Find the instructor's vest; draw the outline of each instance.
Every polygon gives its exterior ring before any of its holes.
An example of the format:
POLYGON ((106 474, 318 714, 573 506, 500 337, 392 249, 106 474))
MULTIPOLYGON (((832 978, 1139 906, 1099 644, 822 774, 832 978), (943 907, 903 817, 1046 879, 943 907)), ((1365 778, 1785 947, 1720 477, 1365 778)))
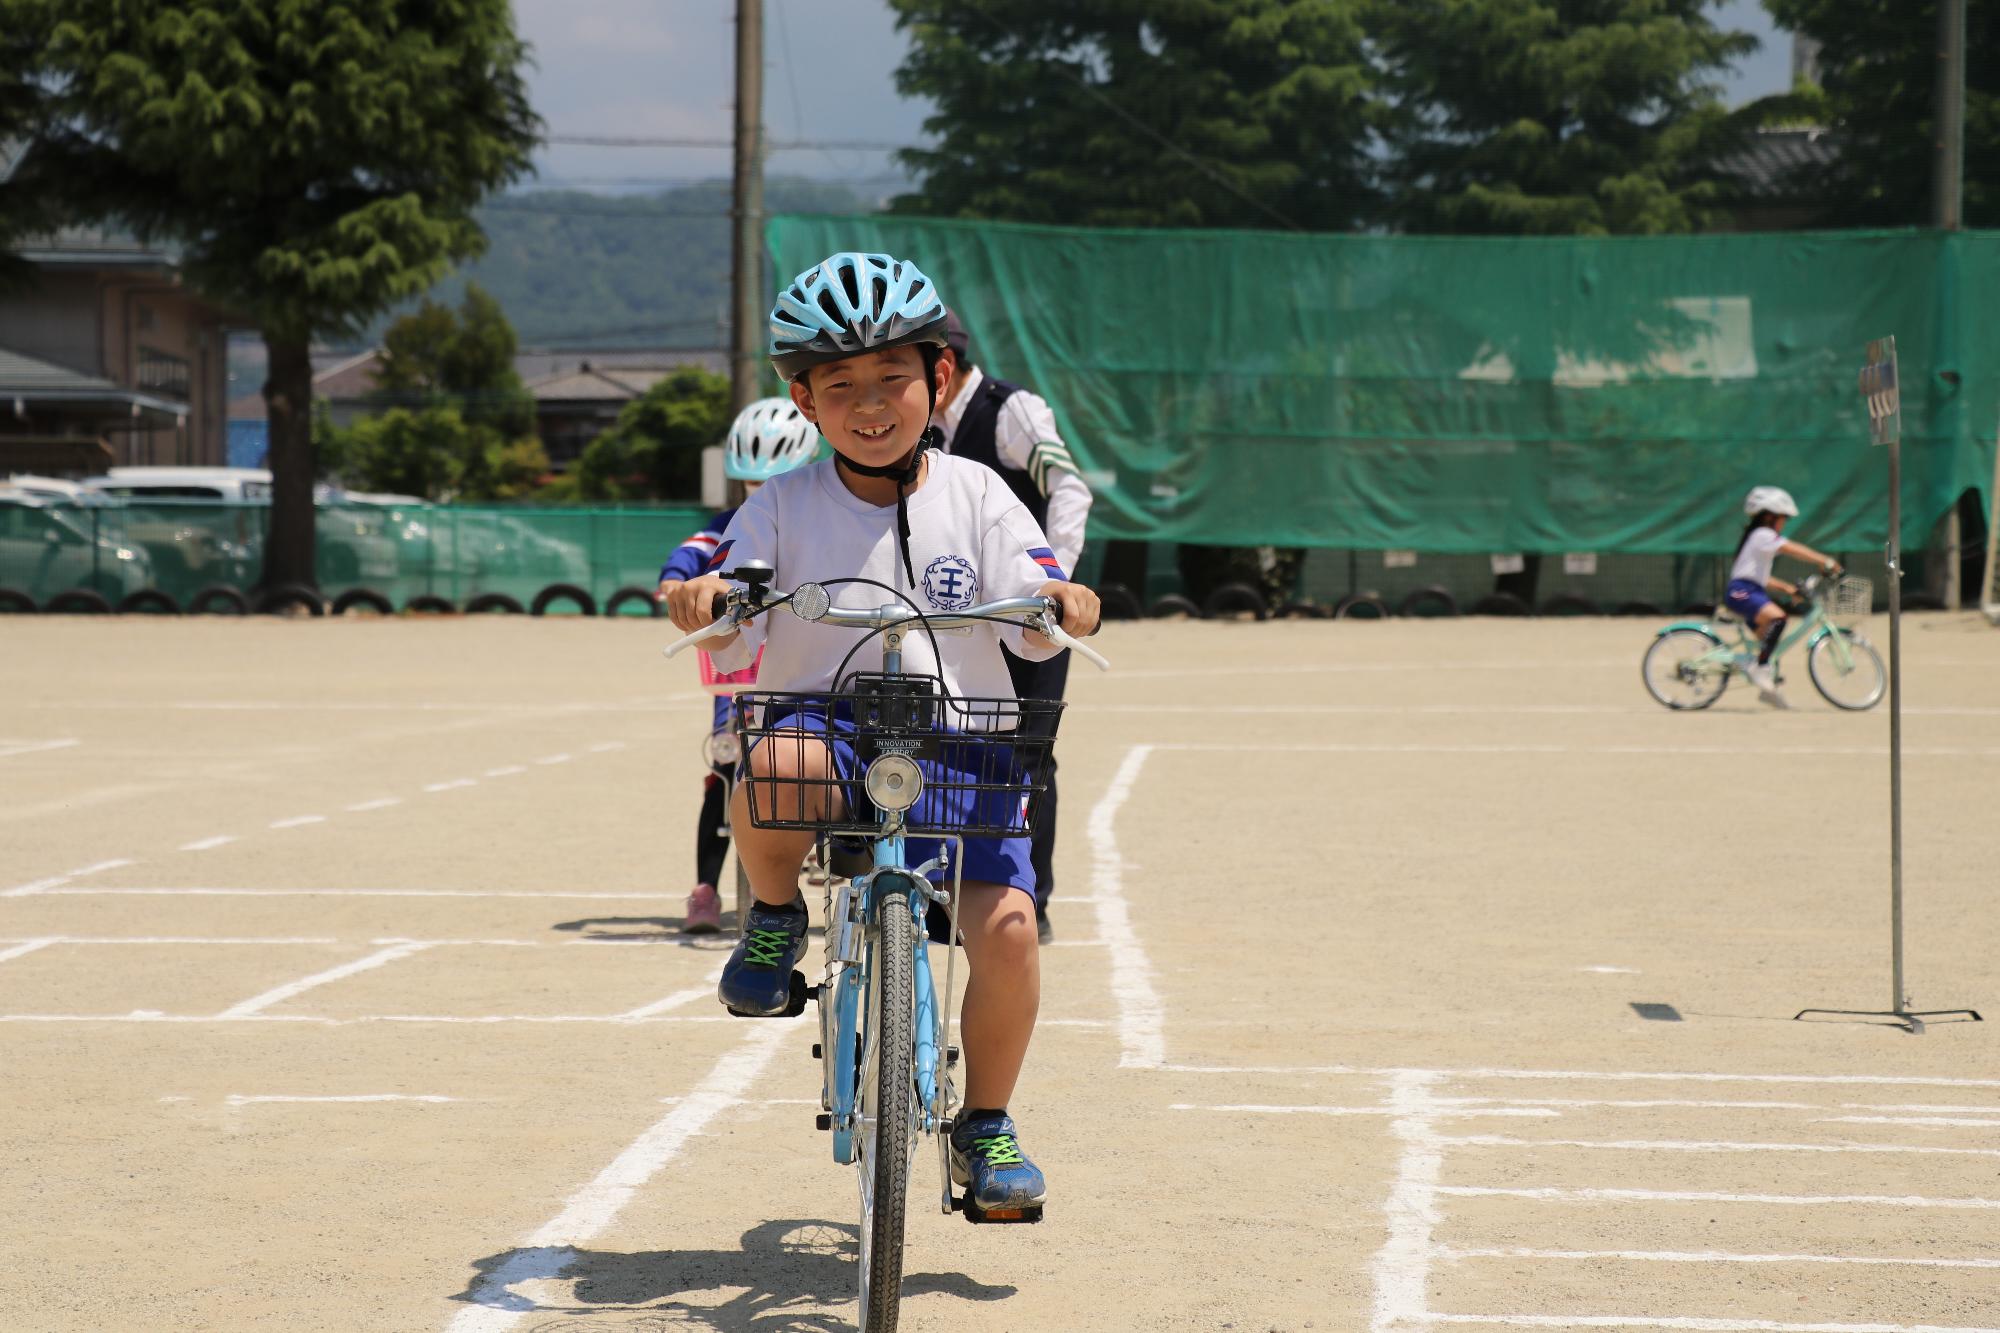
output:
POLYGON ((1039 526, 1046 526, 1048 499, 1038 490, 1028 470, 1007 466, 998 458, 996 441, 998 416, 1006 400, 1021 391, 1021 387, 987 376, 982 382, 960 420, 948 451, 954 455, 982 463, 997 472, 1021 501, 1039 526))

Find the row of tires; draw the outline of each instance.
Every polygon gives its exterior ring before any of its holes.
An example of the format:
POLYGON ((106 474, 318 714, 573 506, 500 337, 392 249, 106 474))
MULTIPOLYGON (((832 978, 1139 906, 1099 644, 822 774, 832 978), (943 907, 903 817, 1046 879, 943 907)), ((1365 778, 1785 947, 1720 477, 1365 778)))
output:
MULTIPOLYGON (((1272 606, 1258 589, 1240 582, 1216 587, 1199 602, 1179 594, 1166 594, 1145 607, 1131 589, 1119 584, 1107 584, 1099 590, 1105 619, 1125 619, 1182 617, 1205 618, 1248 615, 1258 620, 1281 618, 1384 619, 1390 617, 1453 617, 1463 615, 1516 617, 1537 616, 1660 616, 1664 608, 1646 601, 1628 601, 1608 608, 1581 594, 1565 593, 1548 598, 1537 608, 1513 594, 1494 591, 1464 607, 1450 590, 1440 585, 1427 585, 1405 594, 1393 604, 1370 592, 1344 597, 1330 607, 1300 601, 1272 606)), ((1709 614, 1713 603, 1698 603, 1682 608, 1685 614, 1709 614)))
MULTIPOLYGON (((22 590, 0 587, 0 614, 220 614, 224 615, 273 614, 303 611, 313 616, 355 613, 394 614, 397 609, 387 595, 365 587, 348 589, 329 600, 313 586, 294 584, 247 592, 230 585, 216 584, 197 591, 184 606, 167 592, 153 587, 135 591, 114 602, 93 589, 79 588, 56 594, 40 605, 22 590)), ((410 597, 400 609, 410 613, 507 613, 539 616, 566 606, 583 615, 598 615, 598 602, 588 590, 567 583, 546 586, 527 604, 505 593, 491 592, 472 596, 462 608, 447 598, 428 594, 410 597)), ((635 603, 652 615, 662 614, 651 589, 630 586, 619 589, 604 603, 603 615, 623 614, 635 603)))

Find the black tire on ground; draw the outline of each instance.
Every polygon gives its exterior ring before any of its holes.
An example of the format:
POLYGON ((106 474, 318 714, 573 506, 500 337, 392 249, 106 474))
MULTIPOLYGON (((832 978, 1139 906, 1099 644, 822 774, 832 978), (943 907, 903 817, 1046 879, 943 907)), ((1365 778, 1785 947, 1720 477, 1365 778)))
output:
POLYGON ((1097 590, 1100 600, 1102 621, 1142 619, 1143 609, 1139 599, 1126 584, 1113 582, 1105 584, 1097 590))
POLYGON ((1480 597, 1469 609, 1468 614, 1481 616, 1528 617, 1534 614, 1532 608, 1518 596, 1505 592, 1493 592, 1480 597))
POLYGON ((1646 600, 1632 600, 1620 604, 1610 613, 1617 616, 1652 617, 1664 614, 1662 608, 1646 600))
POLYGON ((1170 593, 1156 599, 1149 610, 1149 615, 1153 618, 1162 618, 1181 616, 1197 619, 1201 617, 1201 610, 1192 600, 1182 595, 1170 593))
POLYGON ((1359 593, 1343 597, 1333 608, 1331 616, 1335 619, 1385 619, 1389 617, 1390 611, 1385 601, 1374 593, 1359 593))
POLYGON ((1943 601, 1926 593, 1911 593, 1902 597, 1902 610, 1907 611, 1940 611, 1944 609, 1943 601))
POLYGON ((117 603, 116 608, 119 614, 150 613, 173 615, 181 615, 181 607, 170 595, 157 588, 143 588, 128 594, 117 603))
POLYGON ((249 601, 239 589, 225 584, 215 584, 200 589, 188 603, 188 611, 192 614, 213 614, 244 615, 249 613, 249 601))
POLYGON ((1320 619, 1329 618, 1331 612, 1330 608, 1317 603, 1302 601, 1291 601, 1283 604, 1274 610, 1272 614, 1275 619, 1320 619))
POLYGON ((13 588, 0 587, 0 614, 32 614, 36 612, 37 606, 33 598, 24 592, 13 588))
POLYGON ((1427 614, 1443 617, 1455 617, 1461 614, 1457 599, 1444 586, 1432 584, 1416 589, 1405 596, 1396 607, 1396 614, 1400 617, 1410 617, 1427 614), (1435 607, 1433 612, 1423 612, 1423 607, 1435 607))
POLYGON ((1561 593, 1551 597, 1542 604, 1538 614, 1544 616, 1597 616, 1604 613, 1594 600, 1580 593, 1561 593))
POLYGON ((1688 601, 1679 608, 1679 614, 1685 616, 1700 616, 1705 617, 1712 616, 1715 611, 1715 603, 1700 601, 1688 601))
POLYGON ((643 607, 648 618, 659 618, 665 614, 664 608, 657 599, 656 590, 632 585, 627 585, 616 590, 607 601, 603 609, 603 614, 608 617, 622 614, 624 607, 636 603, 643 607))
POLYGON ((44 608, 45 614, 108 614, 113 609, 107 599, 95 590, 84 588, 73 588, 50 598, 44 608))
POLYGON ((318 589, 304 584, 292 583, 275 586, 260 593, 255 607, 259 614, 280 614, 296 607, 304 609, 314 618, 322 617, 326 612, 326 603, 318 589))
POLYGON ((446 614, 455 614, 458 608, 448 599, 434 594, 422 594, 408 599, 403 608, 405 613, 446 614))
POLYGON ((1243 583, 1225 583, 1212 590, 1201 605, 1205 617, 1214 617, 1247 611, 1259 622, 1269 617, 1269 608, 1261 591, 1243 583))
POLYGON ((389 598, 382 594, 366 587, 356 587, 339 594, 332 603, 331 610, 334 615, 343 615, 357 608, 362 608, 380 615, 392 615, 395 609, 389 598))
POLYGON ((567 600, 575 604, 582 615, 593 616, 597 614, 596 601, 588 591, 575 585, 558 583, 550 585, 537 594, 530 607, 530 613, 537 617, 545 615, 551 605, 559 601, 567 600))
POLYGON ((489 592, 475 596, 466 603, 464 610, 467 615, 494 612, 513 614, 524 614, 524 609, 519 600, 507 594, 498 592, 489 592))

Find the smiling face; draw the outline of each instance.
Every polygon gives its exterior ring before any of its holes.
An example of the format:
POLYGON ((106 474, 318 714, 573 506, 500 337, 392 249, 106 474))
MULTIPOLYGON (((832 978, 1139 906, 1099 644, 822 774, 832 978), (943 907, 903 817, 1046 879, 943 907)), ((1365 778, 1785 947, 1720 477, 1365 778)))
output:
MULTIPOLYGON (((816 367, 791 384, 791 397, 802 413, 815 424, 838 453, 866 466, 886 466, 899 462, 915 446, 930 418, 931 393, 924 381, 924 356, 914 345, 870 352, 816 367)), ((939 359, 937 389, 950 377, 949 357, 939 359)))

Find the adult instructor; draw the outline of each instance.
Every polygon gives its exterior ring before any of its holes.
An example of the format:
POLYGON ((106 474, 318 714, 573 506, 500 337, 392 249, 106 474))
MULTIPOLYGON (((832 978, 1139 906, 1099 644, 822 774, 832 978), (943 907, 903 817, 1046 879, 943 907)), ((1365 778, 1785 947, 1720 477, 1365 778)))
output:
MULTIPOLYGON (((942 432, 946 452, 982 462, 998 472, 1039 523, 1064 574, 1074 577, 1083 546, 1092 496, 1058 430, 1049 404, 1035 393, 986 375, 976 366, 968 331, 954 311, 948 317, 947 340, 956 361, 953 376, 939 403, 936 422, 942 432)), ((1056 762, 1051 751, 1049 784, 1032 837, 1038 935, 1043 944, 1053 938, 1047 908, 1054 888, 1053 857, 1057 823, 1056 762)), ((1003 651, 1017 697, 1060 700, 1064 693, 1071 654, 1064 653, 1044 662, 1027 661, 1003 651)))

